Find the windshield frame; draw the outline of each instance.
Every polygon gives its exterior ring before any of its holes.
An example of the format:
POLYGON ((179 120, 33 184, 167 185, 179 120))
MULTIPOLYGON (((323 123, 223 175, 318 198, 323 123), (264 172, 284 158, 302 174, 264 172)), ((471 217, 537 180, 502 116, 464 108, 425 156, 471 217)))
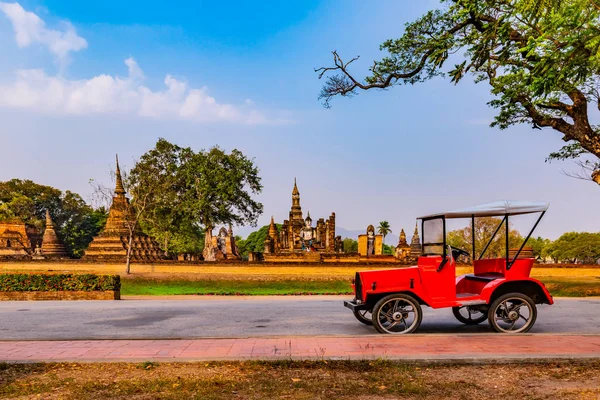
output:
MULTIPOLYGON (((443 215, 441 216, 434 216, 421 219, 421 231, 422 237, 421 250, 422 254, 426 254, 425 249, 426 246, 442 246, 442 253, 441 255, 444 259, 447 255, 446 236, 446 219, 443 215), (442 235, 443 242, 426 242, 426 236, 425 223, 433 220, 442 220, 442 235)), ((431 255, 435 253, 426 253, 431 255)))

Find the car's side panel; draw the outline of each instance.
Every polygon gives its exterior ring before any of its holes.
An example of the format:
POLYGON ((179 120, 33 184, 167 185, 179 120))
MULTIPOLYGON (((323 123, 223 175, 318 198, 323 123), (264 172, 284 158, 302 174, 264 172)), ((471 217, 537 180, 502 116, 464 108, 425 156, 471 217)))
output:
POLYGON ((423 284, 417 267, 408 267, 398 269, 375 271, 367 271, 359 273, 361 281, 362 293, 362 300, 369 302, 373 302, 379 296, 387 293, 410 292, 421 298, 425 294, 423 290, 423 284))
POLYGON ((481 292, 481 299, 485 300, 488 305, 499 295, 500 291, 505 292, 509 289, 520 293, 527 292, 531 289, 535 288, 537 292, 541 293, 542 298, 538 299, 540 303, 553 304, 553 298, 543 283, 536 279, 532 278, 525 278, 527 279, 514 280, 498 279, 487 284, 481 292))

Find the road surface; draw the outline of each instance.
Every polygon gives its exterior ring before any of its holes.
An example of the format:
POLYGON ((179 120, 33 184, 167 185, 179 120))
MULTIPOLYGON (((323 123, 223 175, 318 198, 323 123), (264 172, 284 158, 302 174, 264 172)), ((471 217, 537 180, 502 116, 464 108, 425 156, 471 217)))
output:
MULTIPOLYGON (((342 302, 346 297, 330 296, 301 297, 236 297, 189 300, 60 301, 0 302, 0 340, 35 340, 122 339, 157 339, 230 338, 284 336, 332 336, 367 335, 376 334, 375 330, 356 321, 350 310, 343 307, 342 302)), ((530 333, 600 334, 600 299, 557 299, 553 306, 543 305, 538 307, 537 323, 530 333)), ((464 326, 454 319, 450 309, 433 310, 424 306, 423 322, 417 333, 465 333, 492 332, 487 322, 475 327, 464 326)))

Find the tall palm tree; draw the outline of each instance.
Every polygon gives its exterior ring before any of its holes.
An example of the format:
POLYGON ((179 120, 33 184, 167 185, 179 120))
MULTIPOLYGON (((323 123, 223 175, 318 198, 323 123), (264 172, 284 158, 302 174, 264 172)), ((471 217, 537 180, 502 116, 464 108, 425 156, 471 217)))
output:
POLYGON ((378 229, 378 233, 382 235, 383 237, 383 244, 385 244, 385 239, 388 234, 393 232, 392 231, 390 225, 388 221, 381 221, 377 229, 378 229))

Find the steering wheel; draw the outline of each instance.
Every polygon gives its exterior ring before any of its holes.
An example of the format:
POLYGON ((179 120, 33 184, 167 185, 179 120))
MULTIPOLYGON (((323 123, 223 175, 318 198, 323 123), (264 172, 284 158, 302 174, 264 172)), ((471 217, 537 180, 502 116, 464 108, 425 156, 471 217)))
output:
POLYGON ((452 256, 455 260, 460 256, 470 257, 470 253, 464 250, 450 246, 452 252, 452 256))

